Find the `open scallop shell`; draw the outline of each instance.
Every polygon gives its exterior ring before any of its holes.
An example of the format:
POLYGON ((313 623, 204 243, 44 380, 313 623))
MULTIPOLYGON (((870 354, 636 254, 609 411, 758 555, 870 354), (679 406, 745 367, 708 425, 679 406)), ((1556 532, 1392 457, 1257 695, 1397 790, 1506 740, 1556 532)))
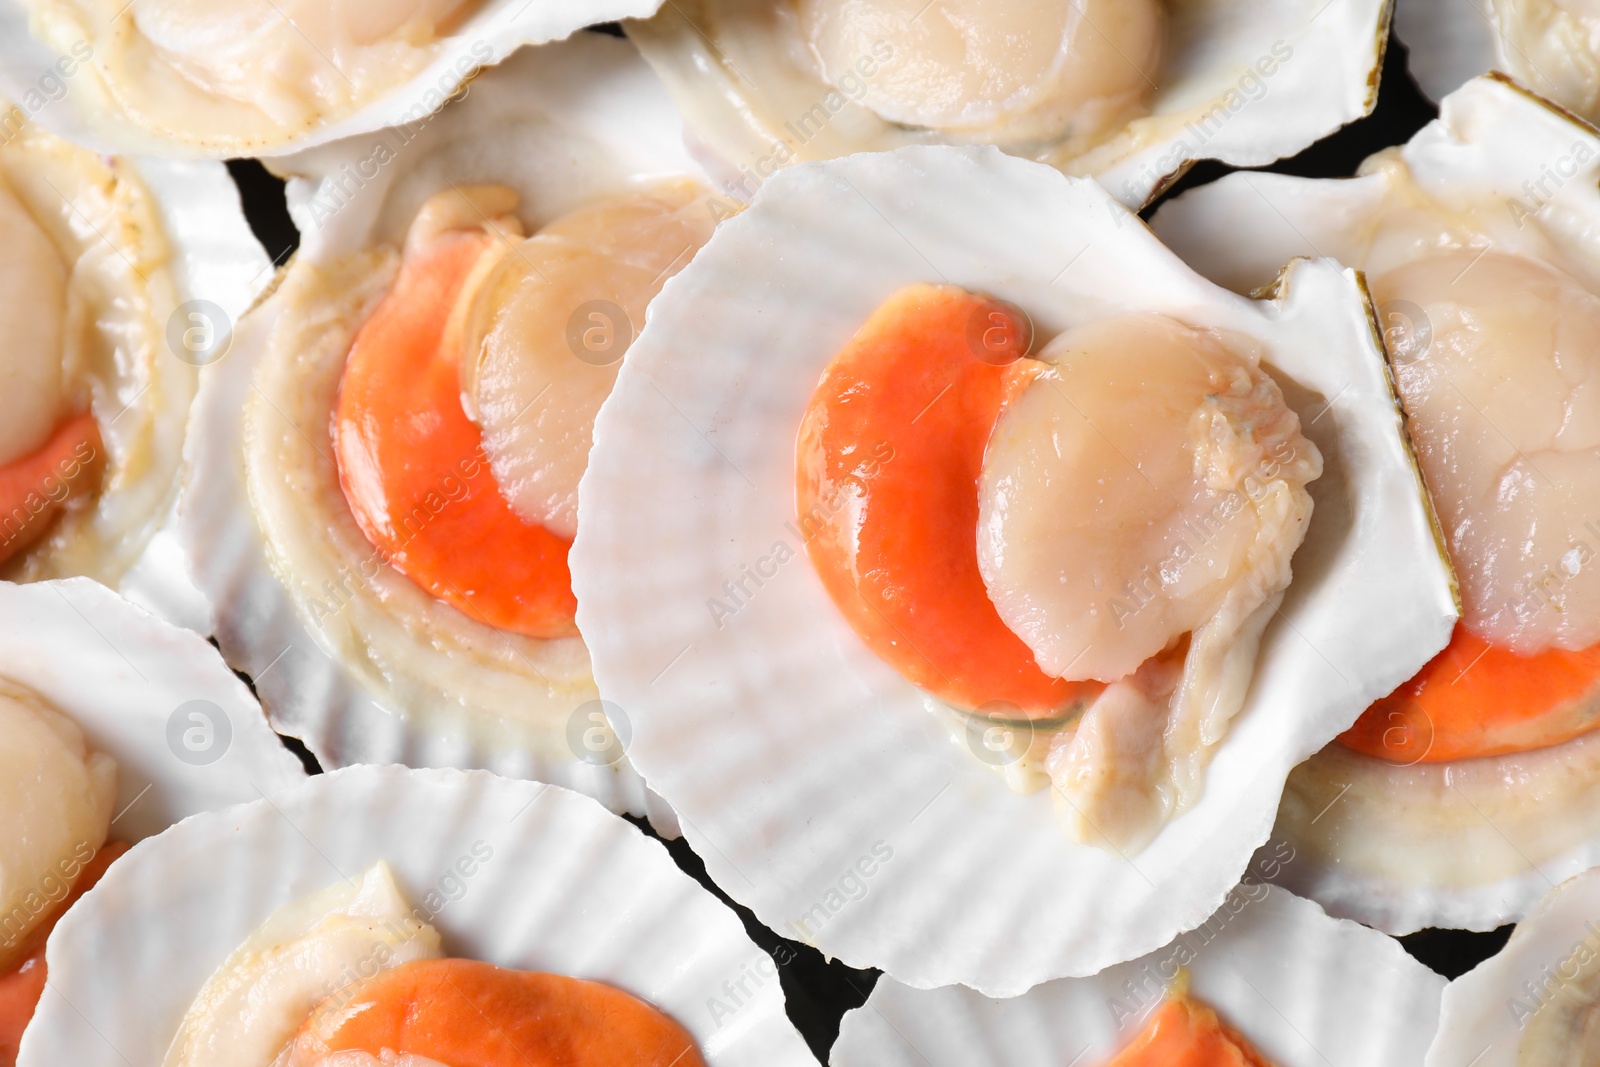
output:
MULTIPOLYGON (((1215 159, 1239 166, 1261 166, 1295 153, 1373 109, 1388 30, 1390 0, 1187 0, 1167 5, 1169 24, 1161 77, 1147 116, 1130 122, 1084 154, 1065 159, 1053 145, 1040 146, 1035 157, 1077 175, 1093 175, 1122 202, 1137 209, 1154 198, 1199 159, 1215 159)), ((744 0, 686 0, 665 6, 653 20, 628 28, 681 103, 690 128, 722 163, 725 191, 742 200, 782 161, 818 159, 943 140, 936 132, 892 124, 823 80, 803 42, 781 38, 780 20, 735 19, 744 0), (831 115, 821 135, 802 137, 792 129, 793 120, 822 105, 831 115)))
POLYGON ((1276 1067, 1418 1067, 1435 1032, 1445 980, 1409 956, 1394 940, 1351 922, 1331 919, 1315 904, 1264 884, 1243 884, 1206 924, 1147 956, 1087 977, 1056 980, 1009 1000, 992 1000, 962 986, 919 991, 888 978, 880 980, 864 1006, 847 1013, 829 1060, 834 1067, 1036 1067, 1060 1065, 1100 1067, 1133 1039, 1180 970, 1187 976, 1189 993, 1213 1009, 1276 1067))
MULTIPOLYGON (((1429 925, 1484 930, 1519 919, 1550 885, 1600 862, 1600 739, 1591 734, 1552 748, 1498 757, 1401 767, 1333 746, 1297 769, 1289 781, 1277 829, 1304 857, 1286 870, 1280 883, 1315 898, 1330 911, 1401 935, 1429 925)), ((1600 134, 1499 75, 1475 79, 1444 100, 1440 116, 1397 152, 1421 190, 1471 221, 1496 248, 1544 259, 1554 256, 1593 286, 1600 282, 1600 134)), ((1374 235, 1374 215, 1390 190, 1391 173, 1381 170, 1348 180, 1314 180, 1272 175, 1233 175, 1188 193, 1157 211, 1155 231, 1204 275, 1241 292, 1264 283, 1293 255, 1327 255, 1361 268, 1374 235)))
POLYGON ((8 117, 6 139, 31 187, 53 207, 58 196, 68 205, 60 211, 76 258, 72 267, 94 299, 95 341, 116 355, 92 406, 110 453, 113 475, 103 492, 123 494, 119 519, 97 511, 67 555, 59 554, 49 536, 10 562, 6 573, 19 580, 87 573, 172 622, 203 631, 208 625, 208 608, 188 577, 174 533, 176 484, 187 415, 196 387, 198 362, 224 349, 231 323, 270 280, 270 264, 243 216, 236 188, 222 163, 102 156, 65 142, 27 122, 13 130, 8 117), (198 313, 217 340, 207 353, 192 353, 174 342, 198 313))
POLYGON ((1591 870, 1551 888, 1518 925, 1501 951, 1450 983, 1442 999, 1439 1032, 1426 1058, 1427 1067, 1516 1067, 1562 1061, 1519 1057, 1520 1046, 1541 1013, 1560 1010, 1554 1002, 1587 986, 1592 994, 1600 941, 1600 871, 1591 870))
POLYGON ((773 961, 751 942, 735 914, 676 867, 662 846, 587 798, 550 785, 504 779, 485 773, 362 766, 321 776, 251 803, 194 818, 135 848, 61 921, 48 946, 50 985, 21 1047, 20 1066, 158 1064, 192 999, 213 970, 276 909, 385 860, 409 902, 430 914, 449 954, 509 967, 555 972, 610 983, 663 1009, 692 1033, 711 1067, 791 1067, 815 1062, 788 1020, 773 961), (730 1016, 709 1008, 728 999, 724 984, 756 973, 730 1016), (459 861, 491 852, 472 872, 459 861))
MULTIPOLYGON (((402 716, 386 707, 340 659, 335 646, 300 613, 269 564, 260 529, 245 493, 241 461, 241 413, 272 330, 290 315, 285 282, 240 324, 232 355, 209 371, 195 406, 182 511, 184 544, 198 583, 214 604, 218 644, 231 664, 251 676, 276 728, 302 739, 326 768, 391 761, 416 766, 479 768, 560 784, 598 798, 612 810, 650 815, 664 832, 673 832, 669 814, 624 759, 612 764, 577 759, 569 715, 596 697, 585 664, 576 664, 563 677, 572 701, 528 731, 498 731, 441 702, 436 714, 402 716)), ((451 183, 500 182, 518 189, 524 221, 539 223, 596 197, 625 191, 642 181, 699 173, 683 149, 676 112, 659 83, 628 42, 600 34, 582 34, 569 40, 531 49, 475 80, 470 94, 421 126, 358 137, 274 162, 289 177, 289 206, 304 236, 290 273, 315 270, 383 242, 398 243, 423 200, 451 183)), ((358 325, 309 323, 312 332, 358 325)))
POLYGON ((138 841, 194 814, 248 801, 304 780, 305 770, 268 727, 255 699, 203 638, 160 620, 90 579, 73 578, 20 585, 0 582, 0 678, 32 689, 81 727, 91 748, 114 757, 118 766, 118 791, 110 834, 111 840, 138 841))
POLYGON ((275 156, 408 122, 432 113, 484 67, 499 63, 520 48, 563 39, 586 26, 651 15, 662 0, 483 0, 475 13, 438 42, 434 58, 413 77, 349 113, 275 141, 252 144, 157 137, 128 122, 93 68, 78 62, 83 52, 71 54, 66 40, 47 42, 35 36, 26 7, 18 0, 0 1, 0 94, 19 100, 31 93, 38 119, 56 132, 101 151, 135 152, 171 157, 275 156))
POLYGON ((991 995, 1014 995, 1053 977, 1088 974, 1152 950, 1211 915, 1265 837, 1288 770, 1356 719, 1360 709, 1443 647, 1456 614, 1361 286, 1353 274, 1326 262, 1294 264, 1269 302, 1228 295, 1192 273, 1098 185, 990 149, 924 146, 782 170, 662 291, 598 419, 571 567, 601 691, 633 724, 630 758, 673 808, 715 881, 769 924, 855 966, 879 966, 914 987, 967 983, 991 995), (1255 336, 1328 467, 1311 489, 1317 505, 1280 617, 1266 631, 1253 690, 1211 765, 1203 799, 1129 859, 1067 841, 1043 792, 1021 797, 950 739, 917 690, 865 648, 833 606, 792 531, 794 434, 824 366, 884 299, 904 285, 933 279, 989 293, 1027 310, 1041 341, 1069 326, 1124 311, 1154 311, 1255 336), (708 599, 760 560, 761 587, 728 619, 708 610, 708 599), (1379 625, 1400 618, 1401 641, 1379 625))

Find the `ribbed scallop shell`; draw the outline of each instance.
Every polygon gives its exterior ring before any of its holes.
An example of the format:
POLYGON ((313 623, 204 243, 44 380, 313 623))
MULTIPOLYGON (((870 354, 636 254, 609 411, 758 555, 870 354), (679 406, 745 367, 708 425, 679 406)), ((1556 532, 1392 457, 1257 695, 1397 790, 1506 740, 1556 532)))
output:
POLYGON ((1147 956, 1088 977, 1056 980, 1009 1000, 993 1000, 963 986, 918 991, 887 978, 880 980, 864 1006, 847 1014, 830 1057, 832 1067, 1056 1067, 1101 1067, 1139 1032, 1162 989, 1180 966, 1188 978, 1190 994, 1212 1008, 1276 1067, 1418 1067, 1435 1032, 1445 981, 1409 956, 1394 940, 1351 922, 1328 918, 1317 905, 1276 888, 1258 884, 1241 886, 1205 925, 1147 956))
POLYGON ((1287 772, 1443 647, 1456 613, 1360 282, 1328 262, 1293 264, 1270 302, 1235 297, 1198 278, 1096 184, 986 148, 916 147, 782 170, 662 291, 598 419, 572 560, 579 624, 588 636, 600 690, 633 724, 630 758, 673 808, 713 879, 770 926, 856 966, 878 966, 913 987, 964 983, 1006 997, 1056 976, 1090 974, 1152 950, 1211 915, 1265 837, 1287 772), (1252 694, 1216 751, 1203 799, 1133 858, 1070 843, 1056 824, 1047 792, 1018 796, 947 735, 914 688, 860 643, 821 588, 794 530, 794 439, 803 411, 827 362, 886 297, 903 286, 932 279, 987 292, 1027 309, 1042 340, 1077 322, 1138 309, 1255 336, 1328 465, 1311 489, 1317 505, 1280 618, 1266 631, 1252 694), (710 605, 752 566, 763 578, 729 618, 710 605))
POLYGON ((750 941, 735 914, 676 867, 662 846, 587 798, 556 787, 470 772, 363 766, 320 776, 249 803, 194 818, 135 848, 61 921, 49 945, 50 985, 22 1045, 19 1067, 158 1064, 190 1003, 209 974, 276 909, 384 860, 409 901, 431 916, 449 954, 511 967, 555 972, 609 983, 657 1006, 690 1030, 711 1067, 777 1067, 815 1063, 787 1018, 775 963, 750 941), (711 1011, 709 1002, 729 1000, 724 984, 743 979, 747 994, 729 1015, 711 1011))

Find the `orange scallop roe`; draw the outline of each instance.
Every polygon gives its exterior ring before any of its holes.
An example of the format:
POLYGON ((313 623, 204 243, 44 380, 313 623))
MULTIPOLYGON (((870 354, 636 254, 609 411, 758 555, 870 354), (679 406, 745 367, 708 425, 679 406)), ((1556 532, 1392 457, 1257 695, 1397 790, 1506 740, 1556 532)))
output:
POLYGON ((1143 1031, 1109 1063, 1106 1067, 1272 1067, 1242 1037, 1221 1021, 1213 1010, 1185 996, 1168 998, 1155 1013, 1143 1031))
POLYGON ((1458 622, 1449 645, 1395 692, 1373 704, 1338 740, 1363 754, 1399 763, 1438 762, 1519 752, 1560 744, 1600 726, 1600 645, 1576 652, 1553 648, 1528 657, 1491 645, 1458 622))
POLYGON ((798 524, 811 561, 833 600, 865 644, 911 682, 959 709, 1019 710, 1029 717, 1047 717, 1100 692, 1102 685, 1060 681, 1043 673, 1023 641, 1002 622, 982 581, 977 556, 978 482, 987 443, 1004 403, 1022 380, 1007 367, 1026 354, 1032 329, 1009 305, 950 286, 916 285, 899 291, 881 305, 828 366, 807 407, 796 447, 798 524))
POLYGON ((102 439, 94 415, 87 412, 66 419, 37 450, 0 468, 0 564, 27 547, 44 534, 69 499, 94 490, 104 463, 102 439))
POLYGON ((391 565, 428 592, 481 622, 537 638, 556 638, 577 634, 568 560, 571 541, 518 517, 500 492, 484 452, 481 431, 462 409, 459 338, 445 328, 469 273, 495 238, 480 230, 452 230, 408 250, 394 285, 359 331, 348 354, 335 410, 334 441, 342 488, 360 529, 391 565))
POLYGON ((0 974, 0 1067, 15 1067, 22 1033, 31 1019, 46 985, 47 973, 45 954, 47 938, 59 919, 80 897, 97 883, 112 861, 128 850, 128 844, 120 842, 111 842, 104 845, 81 869, 69 893, 57 906, 53 914, 30 935, 33 947, 16 965, 0 974))
POLYGON ((456 1067, 705 1067, 688 1031, 655 1007, 610 986, 560 975, 518 971, 460 958, 415 961, 381 973, 361 985, 354 999, 345 1000, 337 1013, 314 1013, 294 1040, 296 1062, 312 1062, 340 1051, 364 1051, 375 1057, 385 1051, 424 1057, 456 1067))

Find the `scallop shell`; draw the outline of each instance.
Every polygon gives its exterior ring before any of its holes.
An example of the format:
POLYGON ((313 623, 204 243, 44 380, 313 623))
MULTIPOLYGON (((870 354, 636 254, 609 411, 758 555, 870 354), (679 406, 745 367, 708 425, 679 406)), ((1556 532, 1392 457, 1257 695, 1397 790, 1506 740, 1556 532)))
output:
MULTIPOLYGON (((1485 930, 1519 919, 1552 884, 1600 862, 1600 737, 1588 735, 1549 749, 1484 759, 1400 766, 1330 747, 1291 775, 1276 833, 1292 842, 1305 860, 1286 869, 1279 883, 1315 898, 1331 912, 1401 935, 1430 925, 1485 930)), ((1398 151, 1419 187, 1451 208, 1466 212, 1496 248, 1584 268, 1590 287, 1600 279, 1600 134, 1499 75, 1475 79, 1445 99, 1439 117, 1398 151)), ((1359 268, 1365 261, 1375 211, 1386 194, 1390 176, 1377 172, 1346 180, 1313 180, 1271 175, 1233 175, 1191 192, 1164 206, 1152 221, 1156 232, 1202 274, 1242 292, 1270 279, 1284 260, 1303 254, 1331 255, 1359 268)))
POLYGON ((925 146, 785 169, 662 290, 599 418, 570 562, 601 693, 633 724, 630 758, 675 810, 713 880, 768 924, 854 966, 878 966, 912 987, 964 984, 1007 997, 1055 977, 1090 974, 1153 950, 1212 914, 1265 838, 1286 773, 1444 645, 1456 614, 1359 280, 1326 261, 1291 265, 1273 301, 1247 301, 1200 280, 1096 184, 988 149, 925 146), (793 533, 793 438, 822 369, 875 308, 901 286, 934 279, 994 294, 1030 312, 1041 340, 1071 325, 1123 311, 1154 311, 1255 336, 1328 465, 1280 618, 1265 633, 1254 689, 1212 762, 1204 798, 1130 859, 1067 841, 1043 792, 1021 797, 951 741, 914 688, 861 644, 829 599, 793 533), (759 585, 728 619, 709 609, 726 581, 759 571, 759 585))
POLYGON ((141 131, 122 117, 117 103, 93 74, 72 61, 73 73, 64 80, 55 64, 71 59, 33 34, 27 10, 19 0, 0 1, 0 94, 19 100, 31 92, 40 101, 36 117, 56 133, 104 152, 132 152, 170 157, 276 156, 401 124, 434 112, 445 99, 454 96, 481 68, 499 63, 524 46, 560 40, 587 26, 653 14, 662 0, 484 0, 475 13, 441 41, 437 56, 414 77, 342 118, 317 124, 308 132, 276 142, 253 145, 217 145, 161 138, 141 131))
POLYGON ((73 578, 20 585, 0 582, 0 677, 34 690, 82 728, 91 749, 109 754, 118 764, 118 789, 110 835, 113 840, 138 841, 190 816, 239 803, 297 784, 306 772, 269 729, 255 699, 210 646, 194 633, 171 626, 88 578, 73 578), (186 730, 210 727, 186 744, 186 730))
POLYGON ((362 766, 324 775, 250 803, 196 817, 129 851, 59 924, 47 948, 51 981, 23 1041, 18 1067, 71 1063, 85 1067, 158 1063, 197 990, 217 966, 277 908, 386 860, 408 900, 430 913, 448 953, 509 967, 556 972, 609 983, 662 1008, 692 1033, 710 1067, 777 1067, 815 1063, 787 1018, 774 962, 749 940, 736 914, 677 868, 663 847, 585 797, 548 785, 503 779, 487 773, 362 766), (709 1007, 729 998, 724 985, 755 974, 729 1016, 709 1007))
MULTIPOLYGON (((93 576, 114 584, 127 597, 172 622, 202 631, 209 629, 209 608, 189 578, 175 535, 176 478, 187 410, 195 389, 197 358, 173 345, 172 328, 185 313, 202 312, 220 338, 271 278, 271 265, 244 218, 236 188, 223 164, 133 157, 103 158, 44 134, 37 143, 73 173, 82 173, 88 187, 112 197, 118 227, 97 221, 71 201, 74 220, 90 247, 107 241, 115 263, 127 265, 150 300, 150 321, 140 323, 148 332, 126 340, 126 324, 102 325, 102 331, 133 347, 128 358, 150 375, 141 388, 138 381, 123 376, 105 398, 106 410, 96 410, 104 427, 139 405, 159 405, 152 415, 156 436, 141 475, 130 461, 129 476, 143 479, 155 493, 171 493, 164 506, 157 499, 151 513, 168 512, 135 557, 102 565, 93 576)), ((53 578, 77 568, 47 565, 40 572, 53 578)), ((225 341, 212 349, 224 353, 225 341)))
MULTIPOLYGON (((1387 0, 1189 0, 1171 6, 1162 82, 1150 102, 1151 114, 1131 122, 1082 156, 1058 161, 1048 145, 1036 158, 1062 165, 1068 174, 1093 175, 1123 203, 1135 209, 1151 201, 1199 159, 1214 159, 1238 166, 1261 166, 1294 154, 1346 124, 1368 114, 1375 103, 1391 8, 1387 0)), ((687 0, 665 6, 652 21, 628 29, 679 100, 691 128, 720 162, 725 191, 739 199, 748 199, 751 179, 758 185, 787 151, 803 161, 940 140, 938 133, 890 124, 795 62, 810 53, 797 41, 750 42, 745 34, 724 33, 718 23, 743 0, 687 0), (786 122, 821 105, 831 113, 826 137, 802 138, 786 122)))
POLYGON ((1518 1051, 1530 1020, 1580 974, 1592 983, 1595 956, 1600 943, 1596 922, 1600 917, 1600 871, 1591 870, 1551 888, 1518 925, 1501 951, 1450 983, 1443 996, 1439 1032, 1427 1055, 1426 1067, 1521 1067, 1528 1063, 1557 1062, 1519 1058, 1518 1051))
POLYGON ((888 978, 879 981, 865 1005, 847 1014, 829 1060, 834 1067, 961 1067, 1036 1067, 1060 1064, 1093 1067, 1106 1063, 1142 1029, 1165 988, 1181 970, 1187 976, 1189 993, 1213 1009, 1276 1067, 1414 1067, 1420 1063, 1436 1028, 1445 980, 1406 954, 1396 941, 1351 922, 1331 919, 1316 905, 1269 885, 1245 884, 1201 927, 1149 955, 1088 977, 1055 980, 1010 1000, 992 1000, 961 986, 919 991, 888 978))
MULTIPOLYGON (((273 163, 289 176, 289 206, 304 236, 294 268, 326 264, 381 242, 399 242, 421 202, 448 183, 504 182, 520 191, 524 218, 548 219, 597 196, 624 190, 639 180, 699 173, 683 149, 676 112, 660 85, 628 42, 595 33, 528 50, 473 82, 472 92, 429 123, 332 144, 273 163), (401 145, 386 165, 372 166, 378 144, 401 145)), ((651 796, 625 759, 611 766, 574 757, 567 716, 540 728, 539 743, 487 735, 458 713, 408 718, 387 709, 336 656, 296 608, 271 567, 242 482, 240 413, 274 325, 287 314, 282 288, 241 321, 232 355, 208 374, 196 403, 184 501, 183 538, 197 581, 215 607, 217 640, 230 664, 251 676, 276 728, 302 739, 325 768, 390 761, 416 766, 478 768, 560 784, 595 797, 612 810, 649 815, 663 832, 675 833, 667 807, 651 796)))

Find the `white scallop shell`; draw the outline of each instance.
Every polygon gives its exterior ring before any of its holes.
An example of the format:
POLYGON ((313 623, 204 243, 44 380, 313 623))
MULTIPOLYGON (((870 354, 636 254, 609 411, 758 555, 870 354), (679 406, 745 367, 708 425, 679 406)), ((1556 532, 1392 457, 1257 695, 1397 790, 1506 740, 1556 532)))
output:
MULTIPOLYGON (((407 82, 340 119, 319 124, 309 132, 278 143, 259 145, 252 155, 276 156, 393 126, 434 110, 438 101, 451 96, 480 68, 501 62, 522 47, 560 40, 587 26, 652 15, 662 0, 485 0, 474 14, 442 40, 434 60, 407 82), (490 49, 487 61, 480 58, 484 44, 490 49)), ((28 93, 43 94, 35 117, 53 131, 103 152, 132 152, 171 157, 223 157, 236 152, 145 134, 121 118, 116 102, 81 69, 63 83, 52 69, 60 57, 55 49, 32 35, 28 13, 19 0, 0 0, 0 95, 20 100, 28 93), (45 90, 58 83, 66 86, 59 96, 45 90)))
MULTIPOLYGON (((1600 738, 1590 735, 1550 749, 1478 760, 1399 766, 1334 748, 1320 754, 1291 775, 1276 834, 1293 842, 1303 859, 1286 870, 1280 883, 1313 897, 1330 911, 1402 935, 1430 925, 1486 930, 1520 918, 1551 885, 1600 861, 1600 738)), ((1600 143, 1595 130, 1499 76, 1476 78, 1442 101, 1441 115, 1398 151, 1420 188, 1460 212, 1488 205, 1470 216, 1497 249, 1545 258, 1558 253, 1569 267, 1584 268, 1592 287, 1600 277, 1600 143)), ((1353 179, 1315 180, 1273 175, 1232 175, 1164 204, 1152 222, 1156 232, 1199 271, 1226 286, 1245 292, 1269 279, 1293 255, 1329 255, 1361 268, 1372 236, 1372 220, 1391 179, 1380 171, 1353 179)))
MULTIPOLYGON (((581 34, 566 41, 530 49, 478 78, 465 98, 408 131, 396 157, 381 168, 365 169, 384 134, 357 137, 273 162, 289 177, 289 205, 303 236, 297 260, 320 264, 384 241, 399 243, 421 202, 450 183, 499 182, 518 189, 524 218, 545 219, 645 180, 700 172, 682 147, 681 127, 667 94, 628 42, 600 34, 581 34)), ((240 413, 273 323, 285 312, 281 298, 269 297, 240 324, 232 354, 208 370, 193 412, 182 520, 183 541, 197 582, 213 603, 218 643, 231 664, 251 677, 276 728, 303 740, 325 768, 390 761, 415 766, 477 768, 559 784, 595 797, 613 810, 649 815, 661 831, 675 835, 669 811, 624 760, 614 767, 552 757, 528 747, 487 742, 463 720, 447 724, 412 721, 390 711, 320 644, 272 572, 242 482, 240 413)))
MULTIPOLYGON (((1296 153, 1348 123, 1368 114, 1375 104, 1391 0, 1196 0, 1168 6, 1170 20, 1160 87, 1150 101, 1151 114, 1129 123, 1104 143, 1064 165, 1070 174, 1092 174, 1123 203, 1136 208, 1148 203, 1199 159, 1214 159, 1238 166, 1261 166, 1296 153)), ((787 100, 768 69, 806 51, 800 42, 778 42, 765 53, 745 55, 738 40, 721 37, 717 17, 745 0, 668 4, 639 37, 641 48, 677 96, 692 129, 725 165, 728 195, 746 199, 739 183, 769 174, 776 146, 786 146, 801 159, 817 159, 816 146, 788 131, 784 122, 833 96, 827 107, 844 118, 829 127, 851 151, 873 151, 941 140, 936 134, 893 125, 819 81, 816 100, 787 100)))
POLYGON ((1317 905, 1276 887, 1243 884, 1203 927, 1144 957, 1088 977, 1055 980, 1010 1000, 993 1000, 963 986, 920 991, 883 977, 864 1006, 847 1013, 829 1060, 833 1067, 1057 1067, 1101 1067, 1138 1033, 1179 966, 1187 973, 1190 994, 1212 1008, 1276 1067, 1418 1067, 1435 1032, 1445 980, 1406 954, 1394 940, 1348 921, 1329 919, 1317 905))
POLYGON ((586 798, 556 787, 472 772, 361 766, 327 774, 247 804, 196 817, 131 850, 61 922, 50 941, 47 960, 51 981, 23 1042, 19 1067, 158 1064, 194 995, 214 969, 277 908, 385 860, 410 903, 432 914, 447 953, 509 967, 553 972, 606 982, 656 1005, 691 1032, 710 1067, 781 1067, 816 1063, 787 1019, 774 961, 749 940, 736 914, 677 868, 662 846, 586 798), (711 1011, 710 1001, 726 1002, 725 983, 760 973, 731 1015, 711 1011), (481 863, 465 863, 475 845, 493 854, 481 863))
POLYGON ((1211 915, 1265 837, 1287 771, 1354 721, 1360 710, 1443 647, 1456 613, 1358 279, 1328 262, 1294 264, 1274 301, 1252 302, 1216 288, 1194 274, 1096 184, 986 148, 915 147, 781 170, 661 293, 599 416, 570 563, 601 692, 632 720, 630 758, 672 806, 713 879, 768 924, 854 966, 878 966, 913 987, 966 983, 993 995, 1014 995, 1053 977, 1088 974, 1152 950, 1211 915), (876 658, 837 613, 793 533, 793 437, 822 369, 876 307, 901 286, 935 279, 987 292, 1027 309, 1043 339, 1071 325, 1125 311, 1154 311, 1256 337, 1328 464, 1281 616, 1266 632, 1254 688, 1212 763, 1203 799, 1130 860, 1066 840, 1044 792, 1021 797, 949 740, 916 689, 876 658), (708 601, 751 565, 761 570, 761 586, 721 626, 708 601), (1404 618, 1398 640, 1381 624, 1404 618))
MULTIPOLYGON (((1591 961, 1600 945, 1600 870, 1590 870, 1550 889, 1518 924, 1502 950, 1450 983, 1443 994, 1439 1031, 1427 1056, 1426 1067, 1521 1067, 1528 1062, 1517 1055, 1529 1018, 1548 1005, 1548 998, 1579 973, 1567 974, 1575 954, 1586 948, 1591 961)), ((1593 975, 1593 963, 1587 962, 1580 967, 1593 975)))
POLYGON ((83 577, 20 585, 0 582, 0 677, 37 692, 82 728, 92 749, 109 754, 118 764, 118 791, 109 839, 137 842, 191 815, 250 800, 303 781, 305 770, 268 727, 255 699, 203 638, 158 619, 99 584, 83 577), (185 742, 185 730, 200 729, 185 742))

